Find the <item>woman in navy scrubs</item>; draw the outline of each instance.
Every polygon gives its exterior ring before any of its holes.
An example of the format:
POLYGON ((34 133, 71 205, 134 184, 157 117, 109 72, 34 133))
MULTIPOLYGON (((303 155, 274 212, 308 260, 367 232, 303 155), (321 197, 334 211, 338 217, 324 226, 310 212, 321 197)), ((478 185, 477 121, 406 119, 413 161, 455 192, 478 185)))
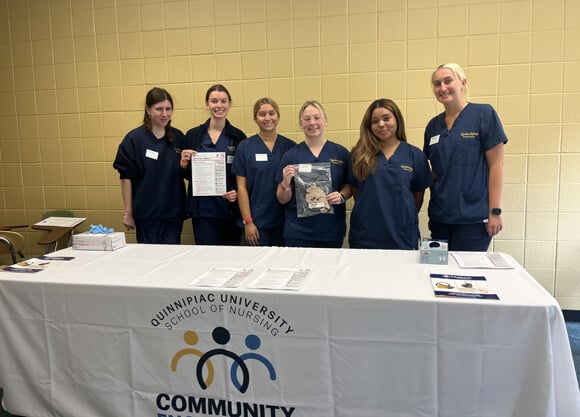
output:
POLYGON ((136 230, 136 239, 140 243, 179 244, 185 212, 185 190, 184 181, 178 165, 181 156, 175 145, 183 139, 183 132, 170 126, 174 100, 166 90, 159 88, 153 88, 146 94, 143 125, 129 132, 119 146, 113 166, 120 174, 122 195, 125 209, 123 223, 128 230, 136 230))
POLYGON ((429 207, 429 226, 432 238, 449 240, 449 250, 464 251, 487 251, 492 237, 502 230, 501 203, 503 183, 503 167, 504 145, 508 140, 498 115, 491 105, 467 102, 467 82, 464 71, 459 65, 450 63, 439 66, 432 75, 432 85, 435 97, 444 107, 445 111, 432 119, 428 124, 425 130, 423 151, 430 160, 433 174, 429 207))
POLYGON ((285 205, 285 215, 284 238, 286 246, 295 247, 314 247, 341 248, 346 230, 346 217, 345 202, 352 194, 348 180, 348 172, 350 161, 350 155, 346 148, 325 138, 325 130, 327 123, 326 114, 321 104, 316 101, 306 101, 299 112, 299 124, 305 135, 305 140, 286 152, 283 157, 276 178, 278 185, 276 193, 279 202, 285 205), (296 200, 294 189, 294 177, 300 164, 318 163, 325 162, 330 163, 332 186, 333 191, 326 195, 326 200, 333 206, 334 214, 319 214, 314 216, 298 218, 296 200))
POLYGON ((355 202, 351 215, 349 237, 350 248, 393 249, 417 249, 419 240, 418 213, 423 203, 424 191, 431 183, 431 174, 426 157, 421 150, 407 142, 403 116, 397 105, 390 99, 378 99, 371 103, 364 114, 360 129, 360 136, 351 153, 352 163, 351 181, 355 202))
POLYGON ((228 90, 222 84, 215 84, 207 90, 205 99, 206 105, 210 113, 210 118, 203 124, 187 131, 182 147, 180 166, 184 171, 186 178, 191 179, 191 156, 197 152, 224 152, 226 159, 226 192, 220 196, 211 196, 193 197, 191 180, 188 187, 187 212, 192 218, 193 231, 196 244, 203 245, 240 245, 242 230, 236 223, 239 216, 239 209, 237 203, 237 193, 234 175, 230 172, 237 147, 242 140, 246 139, 245 133, 231 124, 227 119, 228 112, 231 106, 231 96, 228 90))
POLYGON ((241 215, 240 221, 244 228, 244 235, 247 245, 254 246, 283 246, 284 207, 278 202, 276 195, 277 184, 275 180, 276 172, 282 156, 286 151, 295 146, 295 142, 277 133, 277 128, 280 116, 279 108, 275 101, 269 98, 261 98, 254 103, 253 114, 254 119, 260 131, 255 135, 241 142, 238 146, 232 167, 232 173, 236 175, 238 199, 241 215))

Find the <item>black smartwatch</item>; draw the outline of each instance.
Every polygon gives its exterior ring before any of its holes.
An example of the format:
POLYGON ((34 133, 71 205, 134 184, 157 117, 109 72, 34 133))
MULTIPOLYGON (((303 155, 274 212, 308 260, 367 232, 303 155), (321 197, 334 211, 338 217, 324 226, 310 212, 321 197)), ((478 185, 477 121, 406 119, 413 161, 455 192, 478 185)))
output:
POLYGON ((490 214, 494 215, 498 215, 498 216, 502 214, 502 209, 500 208, 491 208, 489 212, 490 212, 490 214))

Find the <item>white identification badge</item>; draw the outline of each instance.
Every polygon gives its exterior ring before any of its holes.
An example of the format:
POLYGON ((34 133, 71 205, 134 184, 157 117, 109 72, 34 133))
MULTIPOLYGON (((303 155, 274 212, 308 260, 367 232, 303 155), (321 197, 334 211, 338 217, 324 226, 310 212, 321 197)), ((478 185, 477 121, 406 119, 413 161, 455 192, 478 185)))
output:
POLYGON ((255 160, 259 162, 264 162, 268 161, 268 155, 266 154, 255 154, 255 160))
POLYGON ((232 164, 234 159, 234 155, 227 155, 227 159, 226 160, 227 164, 232 164))
POLYGON ((434 136, 430 138, 430 141, 429 146, 434 145, 438 143, 440 138, 440 135, 435 135, 437 136, 434 136))
POLYGON ((158 152, 148 149, 147 148, 145 155, 148 158, 156 160, 158 159, 158 152))

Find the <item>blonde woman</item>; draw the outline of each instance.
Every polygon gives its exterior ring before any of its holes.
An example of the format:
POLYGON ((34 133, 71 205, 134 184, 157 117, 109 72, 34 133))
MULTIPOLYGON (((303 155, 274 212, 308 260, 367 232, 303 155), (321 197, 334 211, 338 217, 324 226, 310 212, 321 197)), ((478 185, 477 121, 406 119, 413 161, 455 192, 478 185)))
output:
POLYGON ((286 246, 295 247, 314 247, 341 248, 346 230, 346 217, 345 202, 351 195, 351 190, 347 180, 350 158, 348 150, 343 146, 326 139, 325 132, 327 121, 326 113, 322 105, 316 101, 306 101, 299 111, 299 124, 305 136, 305 140, 289 150, 283 157, 276 178, 278 185, 276 194, 279 202, 285 205, 285 215, 284 238, 286 246), (298 169, 299 164, 319 163, 326 162, 330 163, 332 186, 332 191, 325 196, 328 203, 333 206, 334 214, 321 214, 309 217, 297 217, 297 211, 296 198, 294 190, 294 177, 298 169))
POLYGON ((492 237, 501 231, 503 226, 501 204, 503 177, 504 144, 508 141, 499 117, 491 105, 472 103, 467 100, 467 81, 464 70, 457 64, 450 63, 439 66, 432 75, 431 83, 435 97, 444 107, 444 112, 430 120, 425 130, 423 151, 430 161, 433 173, 433 181, 429 206, 429 226, 432 238, 449 240, 449 250, 464 251, 487 251, 492 237))

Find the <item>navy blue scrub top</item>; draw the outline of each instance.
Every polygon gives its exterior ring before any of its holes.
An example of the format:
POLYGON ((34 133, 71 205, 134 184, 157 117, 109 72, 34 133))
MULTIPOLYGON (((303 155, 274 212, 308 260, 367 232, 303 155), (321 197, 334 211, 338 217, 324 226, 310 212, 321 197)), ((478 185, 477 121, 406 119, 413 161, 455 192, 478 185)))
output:
MULTIPOLYGON (((207 130, 203 135, 200 144, 200 148, 199 152, 224 152, 226 157, 226 192, 236 188, 231 178, 231 167, 236 148, 233 143, 233 140, 224 135, 223 130, 215 145, 212 141, 207 130)), ((221 196, 204 196, 202 197, 192 197, 197 209, 196 217, 209 218, 230 218, 232 214, 231 203, 221 196)))
MULTIPOLYGON (((337 241, 343 239, 346 231, 346 210, 344 204, 333 205, 334 214, 321 214, 309 217, 298 218, 295 193, 293 191, 292 198, 285 206, 285 215, 284 238, 318 241, 337 241)), ((276 175, 276 182, 280 183, 283 179, 282 170, 286 165, 297 165, 305 163, 330 162, 332 186, 332 191, 340 191, 343 186, 348 183, 348 172, 350 164, 350 155, 348 150, 343 146, 328 140, 324 145, 318 157, 314 156, 306 144, 302 142, 284 154, 276 175)))
POLYGON ((414 192, 424 191, 431 183, 431 173, 425 156, 420 149, 402 141, 388 160, 382 152, 378 155, 378 164, 376 170, 363 181, 357 180, 352 173, 352 168, 350 174, 350 183, 359 190, 350 218, 349 244, 351 248, 398 249, 410 250, 418 248, 419 231, 418 226, 418 215, 414 196, 414 192))
POLYGON ((423 151, 430 161, 434 176, 431 192, 428 212, 430 220, 450 224, 467 224, 481 222, 488 217, 489 207, 488 198, 489 170, 485 152, 497 145, 508 141, 500 120, 493 107, 487 104, 468 103, 456 119, 451 129, 447 129, 444 112, 433 118, 428 124, 425 130, 423 151))
MULTIPOLYGON (((271 152, 257 134, 239 143, 232 167, 232 173, 238 176, 246 178, 246 186, 248 191, 253 222, 259 228, 282 228, 284 223, 284 208, 278 201, 276 195, 277 183, 275 179, 280 162, 284 153, 295 146, 295 142, 279 134, 271 152)), ((238 225, 242 225, 240 218, 238 225)))
POLYGON ((128 132, 119 147, 113 166, 119 173, 121 179, 131 179, 133 215, 136 220, 182 220, 185 215, 185 189, 184 180, 179 167, 180 151, 174 146, 184 138, 183 133, 177 129, 170 127, 173 137, 173 144, 165 138, 157 139, 152 132, 141 126, 128 132))

